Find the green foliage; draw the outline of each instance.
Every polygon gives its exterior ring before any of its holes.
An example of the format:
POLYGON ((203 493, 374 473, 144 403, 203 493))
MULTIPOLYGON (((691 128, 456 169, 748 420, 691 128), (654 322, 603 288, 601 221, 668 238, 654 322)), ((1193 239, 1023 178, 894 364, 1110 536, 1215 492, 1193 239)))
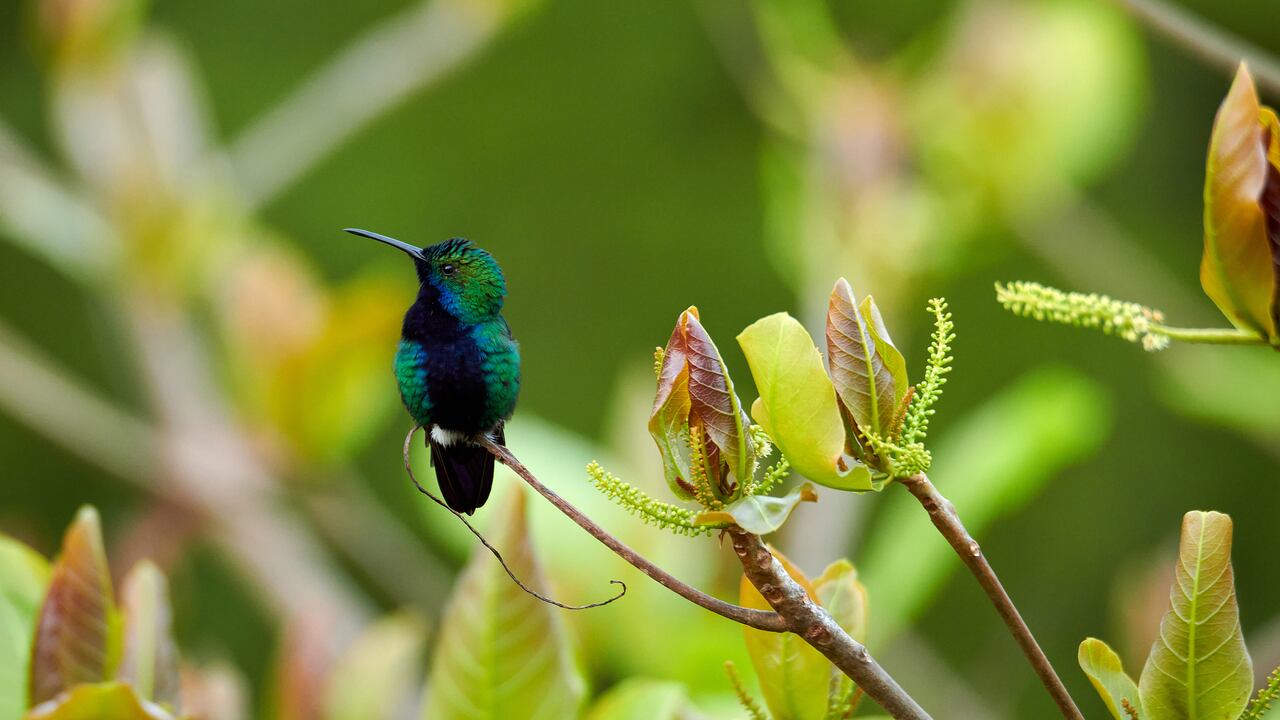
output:
POLYGON ((332 671, 323 697, 324 720, 380 720, 393 717, 401 700, 418 683, 419 659, 426 642, 427 625, 414 614, 400 613, 380 619, 368 627, 347 650, 332 671))
POLYGON ((1104 642, 1094 638, 1088 638, 1079 646, 1078 663, 1091 682, 1115 720, 1129 720, 1123 705, 1126 701, 1141 718, 1143 711, 1138 686, 1124 671, 1119 656, 1104 642))
POLYGON ((0 535, 0 717, 18 718, 28 706, 28 667, 37 611, 46 588, 50 571, 48 562, 37 553, 15 540, 0 535))
POLYGON ((697 513, 691 510, 660 501, 604 470, 598 463, 593 461, 587 465, 586 471, 593 485, 607 497, 646 523, 684 535, 705 535, 711 533, 712 527, 696 523, 697 513))
POLYGON ((694 521, 697 525, 712 527, 726 527, 734 523, 749 532, 760 535, 770 534, 779 530, 800 502, 817 502, 817 496, 811 484, 806 483, 794 488, 782 497, 746 495, 718 510, 705 511, 698 514, 694 521))
MULTIPOLYGON (((740 702, 752 715, 777 720, 839 720, 855 705, 858 694, 854 685, 815 649, 791 633, 769 633, 744 627, 748 650, 768 710, 767 714, 759 709, 738 680, 731 663, 726 665, 740 702)), ((772 552, 793 579, 855 640, 865 643, 868 629, 868 603, 866 589, 859 580, 857 570, 846 560, 839 560, 829 565, 817 579, 812 581, 785 556, 771 548, 772 552)), ((744 576, 740 582, 739 603, 747 607, 768 609, 769 605, 751 583, 744 576)))
POLYGON ((1143 708, 1154 717, 1193 720, 1238 716, 1248 702, 1252 685, 1252 665, 1243 640, 1230 560, 1232 525, 1230 518, 1222 513, 1196 511, 1185 514, 1174 586, 1170 590, 1170 606, 1160 624, 1159 635, 1146 662, 1139 683, 1143 708))
POLYGON ((878 489, 882 484, 873 480, 870 469, 845 452, 845 431, 837 406, 835 390, 822 365, 822 359, 808 333, 800 323, 786 313, 778 313, 756 321, 737 337, 752 373, 760 397, 752 407, 752 416, 765 429, 795 470, 816 483, 837 489, 863 491, 878 489))
POLYGON ((629 678, 610 689, 586 713, 585 720, 694 720, 700 716, 694 711, 681 683, 640 678, 629 678))
POLYGON ((1116 335, 1130 342, 1140 343, 1147 351, 1158 351, 1168 346, 1169 337, 1161 331, 1162 314, 1158 311, 1135 303, 1115 300, 1105 295, 1066 292, 1034 283, 1018 281, 1004 285, 996 283, 997 299, 1003 307, 1019 316, 1081 327, 1101 329, 1104 333, 1116 335))
MULTIPOLYGON (((559 611, 521 591, 483 548, 478 548, 456 585, 441 622, 442 632, 432 659, 423 717, 432 720, 497 720, 514 717, 547 720, 571 717, 578 712, 586 695, 585 683, 570 654, 562 618, 559 611)), ((507 497, 488 535, 495 546, 500 547, 512 572, 536 590, 545 587, 528 533, 523 492, 515 491, 507 497)))
POLYGON ((174 720, 174 716, 158 705, 141 698, 130 685, 118 682, 102 682, 76 685, 57 700, 44 703, 35 707, 25 716, 25 720, 125 720, 174 720))
POLYGON ((1080 664, 1116 719, 1136 717, 1146 720, 1203 720, 1257 718, 1280 691, 1280 679, 1274 675, 1246 711, 1252 684, 1252 665, 1241 630, 1231 562, 1232 524, 1227 514, 1193 511, 1184 516, 1178 557, 1168 607, 1136 688, 1121 666, 1120 660, 1104 642, 1090 638, 1080 646, 1080 664))
MULTIPOLYGON (((743 627, 747 647, 769 715, 775 720, 819 720, 825 716, 832 666, 824 656, 793 633, 774 633, 743 627)), ((767 610, 772 608, 745 576, 740 579, 739 604, 745 607, 767 610)), ((801 585, 814 601, 818 599, 815 587, 806 575, 782 554, 770 548, 791 577, 801 585)))
POLYGON ((129 684, 141 698, 153 701, 168 707, 179 706, 180 685, 177 648, 172 635, 172 618, 167 581, 161 571, 151 561, 142 561, 135 566, 124 580, 122 592, 123 626, 124 630, 123 657, 116 678, 129 684))

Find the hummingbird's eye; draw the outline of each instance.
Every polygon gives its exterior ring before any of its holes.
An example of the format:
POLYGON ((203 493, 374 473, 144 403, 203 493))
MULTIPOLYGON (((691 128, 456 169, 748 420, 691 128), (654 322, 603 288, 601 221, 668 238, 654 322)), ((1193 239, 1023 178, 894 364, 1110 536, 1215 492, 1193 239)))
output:
POLYGON ((444 276, 449 276, 453 275, 456 271, 456 266, 450 263, 446 263, 440 267, 440 271, 444 276))

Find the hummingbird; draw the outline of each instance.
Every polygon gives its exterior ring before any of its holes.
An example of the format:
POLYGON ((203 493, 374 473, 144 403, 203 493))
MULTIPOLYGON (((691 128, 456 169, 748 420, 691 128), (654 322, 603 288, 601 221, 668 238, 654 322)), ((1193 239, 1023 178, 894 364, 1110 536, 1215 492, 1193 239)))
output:
POLYGON ((514 411, 520 384, 520 358, 517 344, 501 312, 507 288, 501 268, 491 254, 464 238, 454 238, 422 248, 370 231, 348 228, 346 232, 382 242, 408 254, 414 263, 420 285, 417 297, 406 313, 393 366, 403 404, 415 422, 427 430, 426 441, 444 500, 453 511, 470 515, 485 503, 491 491, 495 458, 476 441, 485 436, 501 445, 505 442, 504 425, 514 411))

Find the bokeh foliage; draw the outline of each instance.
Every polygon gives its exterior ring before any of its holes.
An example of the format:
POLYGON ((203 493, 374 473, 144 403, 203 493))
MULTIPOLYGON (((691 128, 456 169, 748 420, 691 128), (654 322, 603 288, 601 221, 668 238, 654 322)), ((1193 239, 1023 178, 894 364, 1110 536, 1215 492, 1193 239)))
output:
MULTIPOLYGON (((1176 348, 1154 363, 1108 343, 1008 318, 989 298, 993 278, 1026 277, 1145 299, 1190 322, 1218 316, 1197 289, 1205 153, 1214 112, 1230 80, 1145 33, 1106 3, 910 0, 891 16, 870 3, 794 4, 815 14, 786 17, 764 2, 746 19, 713 2, 622 6, 570 0, 523 4, 464 56, 469 61, 363 126, 347 114, 288 117, 299 139, 330 121, 359 129, 289 183, 266 193, 270 157, 235 155, 264 116, 362 32, 419 18, 417 3, 383 0, 325 7, 302 2, 157 3, 130 3, 88 43, 69 25, 59 51, 32 2, 0 5, 0 400, 0 528, 50 555, 81 502, 100 506, 114 568, 153 555, 173 583, 176 632, 185 657, 216 668, 203 679, 267 717, 305 717, 301 698, 325 697, 332 668, 376 617, 406 606, 435 621, 472 542, 409 491, 397 465, 402 427, 388 368, 398 316, 413 287, 406 267, 336 233, 358 221, 422 242, 465 233, 499 256, 512 283, 508 316, 522 344, 527 380, 511 442, 527 463, 593 516, 682 578, 732 598, 738 576, 712 545, 649 530, 595 495, 580 470, 592 457, 656 495, 663 483, 644 425, 651 387, 646 351, 668 334, 672 314, 696 302, 722 343, 758 318, 788 307, 815 338, 831 284, 842 274, 876 297, 919 376, 929 296, 947 295, 961 328, 954 381, 936 431, 934 481, 960 506, 1058 667, 1070 669, 1076 643, 1140 604, 1134 565, 1151 564, 1187 507, 1219 507, 1233 516, 1242 626, 1261 672, 1280 658, 1269 516, 1279 500, 1280 424, 1259 400, 1280 383, 1274 358, 1176 348), (190 336, 219 423, 166 402, 197 383, 157 371, 189 367, 190 336), (245 567, 249 551, 269 548, 318 573, 297 576, 299 602, 262 580, 288 565, 245 567), (129 115, 95 75, 126 51, 134 96, 150 113, 129 115), (240 520, 228 528, 173 501, 174 488, 240 520), (766 23, 767 56, 735 55, 753 22, 766 23), (251 535, 262 528, 281 508, 298 535, 251 535), (202 477, 189 471, 212 458, 252 458, 202 477), (66 380, 108 406, 67 404, 66 380), (782 84, 757 83, 756 61, 779 66, 782 84), (94 429, 83 433, 50 411, 71 407, 94 429)), ((829 491, 779 543, 808 572, 846 555, 860 567, 873 607, 869 645, 929 705, 987 718, 1043 716, 1048 702, 939 538, 910 528, 903 497, 834 499, 829 491)), ((569 637, 599 702, 668 709, 670 717, 737 713, 721 662, 749 663, 739 630, 663 594, 533 502, 530 531, 552 587, 575 597, 600 591, 612 576, 632 580, 625 602, 568 619, 569 637)), ((1280 35, 1269 0, 1183 5, 1274 52, 1280 35)), ((1117 647, 1128 668, 1141 665, 1150 636, 1117 647)), ((1078 700, 1095 703, 1083 675, 1063 673, 1078 700)), ((483 20, 502 4, 453 2, 483 20)), ((724 361, 745 386, 748 366, 730 351, 724 361)))

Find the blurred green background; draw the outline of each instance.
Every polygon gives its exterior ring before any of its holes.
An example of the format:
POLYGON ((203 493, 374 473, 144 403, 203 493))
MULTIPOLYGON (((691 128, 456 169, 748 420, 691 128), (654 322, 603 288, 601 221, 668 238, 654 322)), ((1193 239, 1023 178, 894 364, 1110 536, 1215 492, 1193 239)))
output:
MULTIPOLYGON (((650 354, 685 307, 696 303, 748 403, 755 396, 733 336, 760 315, 788 309, 819 335, 821 305, 838 275, 877 297, 917 379, 926 353, 926 298, 946 295, 957 320, 956 368, 934 423, 935 482, 976 526, 990 561, 1088 716, 1103 711, 1075 664, 1076 645, 1088 635, 1110 638, 1136 676, 1163 605, 1180 516, 1189 509, 1220 509, 1235 518, 1235 566, 1244 626, 1259 673, 1280 663, 1280 581, 1273 570, 1280 479, 1280 360, 1264 349, 1174 347, 1156 356, 1109 337, 1016 319, 994 303, 993 281, 1023 278, 1150 303, 1184 326, 1224 324, 1198 287, 1204 155, 1213 115, 1231 76, 1156 37, 1106 1, 903 0, 889 9, 868 0, 786 4, 446 1, 436 8, 395 0, 340 4, 81 0, 0 4, 0 267, 0 528, 50 555, 79 504, 101 508, 114 561, 153 555, 173 578, 180 643, 189 660, 234 667, 254 716, 272 716, 279 671, 295 651, 289 628, 341 625, 407 605, 432 622, 472 542, 411 492, 398 463, 405 422, 389 370, 399 315, 412 299, 413 277, 402 257, 339 232, 354 224, 422 244, 464 234, 495 254, 509 279, 508 319, 522 345, 525 381, 510 440, 536 473, 682 574, 728 597, 736 591, 734 568, 714 542, 667 538, 593 499, 581 467, 594 457, 635 483, 658 488, 657 454, 643 431, 651 395, 650 354)), ((1049 717, 1054 709, 976 585, 893 488, 882 496, 824 497, 775 541, 813 575, 840 555, 860 566, 871 597, 871 647, 897 679, 940 717, 1049 717)), ((563 520, 537 510, 538 552, 561 597, 589 602, 623 576, 636 595, 571 623, 595 693, 633 674, 681 680, 706 713, 734 716, 719 660, 744 657, 737 628, 663 597, 637 573, 616 567, 563 520)), ((1265 50, 1280 52, 1280 11, 1272 0, 1196 1, 1179 6, 1265 50)))

